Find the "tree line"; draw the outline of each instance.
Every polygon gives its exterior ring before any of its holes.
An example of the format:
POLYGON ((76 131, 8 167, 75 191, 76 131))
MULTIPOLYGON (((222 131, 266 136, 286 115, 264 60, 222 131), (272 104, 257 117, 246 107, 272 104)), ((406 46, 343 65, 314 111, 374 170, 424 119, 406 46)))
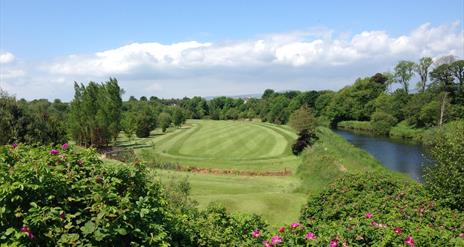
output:
POLYGON ((210 100, 200 97, 176 99, 163 99, 153 96, 149 97, 143 96, 138 99, 132 96, 126 101, 122 100, 123 91, 114 77, 103 83, 90 82, 86 85, 74 83, 75 94, 71 103, 64 103, 57 99, 52 102, 43 99, 30 101, 18 100, 2 91, 0 95, 0 125, 4 133, 0 137, 0 144, 16 142, 35 143, 60 143, 70 138, 80 145, 102 147, 109 145, 123 131, 129 137, 148 137, 153 130, 160 128, 163 132, 172 126, 180 126, 188 119, 204 119, 223 120, 252 119, 258 118, 262 121, 278 124, 288 124, 292 113, 304 106, 308 108, 320 123, 336 126, 338 122, 347 120, 370 121, 379 133, 384 133, 393 126, 401 124, 416 128, 426 128, 436 126, 457 119, 464 119, 464 60, 457 60, 452 55, 433 60, 429 57, 423 57, 417 63, 412 61, 401 61, 396 64, 392 72, 377 73, 371 76, 357 79, 353 84, 338 91, 325 90, 319 91, 293 91, 277 92, 271 89, 265 90, 260 98, 245 98, 217 97, 210 100), (414 78, 419 78, 413 93, 410 84, 414 78))

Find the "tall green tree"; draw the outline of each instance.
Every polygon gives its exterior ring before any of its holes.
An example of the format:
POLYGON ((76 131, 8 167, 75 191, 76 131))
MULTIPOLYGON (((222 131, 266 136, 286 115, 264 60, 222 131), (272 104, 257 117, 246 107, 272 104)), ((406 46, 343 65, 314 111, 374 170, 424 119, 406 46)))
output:
POLYGON ((162 112, 159 116, 158 119, 159 125, 162 130, 162 132, 165 132, 170 125, 172 120, 171 121, 171 116, 170 114, 166 112, 162 112))
POLYGON ((425 91, 427 84, 428 77, 429 71, 430 66, 432 65, 433 61, 431 57, 422 57, 419 62, 419 63, 414 65, 414 70, 420 77, 419 88, 422 93, 425 92, 425 91))
POLYGON ((87 86, 75 83, 75 95, 71 104, 69 116, 70 122, 69 127, 69 131, 72 137, 79 145, 100 147, 108 145, 111 141, 117 137, 121 128, 122 100, 120 95, 124 92, 119 87, 116 79, 111 78, 107 82, 99 84, 94 82, 89 82, 87 86))
POLYGON ((396 82, 400 83, 403 87, 407 94, 408 92, 409 94, 409 82, 413 76, 414 72, 415 63, 411 61, 402 60, 395 66, 394 73, 395 78, 396 82))
POLYGON ((305 105, 303 105, 297 110, 293 112, 290 116, 289 121, 289 125, 299 133, 300 132, 305 129, 309 130, 310 132, 314 132, 314 130, 317 124, 316 119, 313 114, 311 109, 309 108, 305 105))

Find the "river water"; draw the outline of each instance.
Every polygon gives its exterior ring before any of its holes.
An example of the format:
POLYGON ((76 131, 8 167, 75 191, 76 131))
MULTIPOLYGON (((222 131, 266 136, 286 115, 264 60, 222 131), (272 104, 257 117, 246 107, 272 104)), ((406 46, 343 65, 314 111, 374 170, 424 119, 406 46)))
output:
POLYGON ((423 168, 428 165, 432 164, 431 160, 427 155, 422 145, 418 144, 410 143, 400 140, 393 139, 385 137, 375 136, 362 133, 343 130, 339 129, 335 129, 334 131, 354 145, 366 151, 372 155, 385 166, 395 171, 406 173, 415 180, 422 181, 423 172, 423 168))

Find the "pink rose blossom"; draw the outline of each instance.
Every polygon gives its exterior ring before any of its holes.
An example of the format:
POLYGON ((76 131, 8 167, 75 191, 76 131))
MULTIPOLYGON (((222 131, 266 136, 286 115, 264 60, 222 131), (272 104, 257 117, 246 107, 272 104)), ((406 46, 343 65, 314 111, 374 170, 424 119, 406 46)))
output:
POLYGON ((298 223, 293 223, 292 225, 291 223, 291 228, 294 229, 299 227, 301 225, 298 223))
POLYGON ((252 236, 253 238, 257 238, 260 237, 261 234, 259 230, 253 230, 252 232, 252 236))
POLYGON ((271 243, 272 245, 276 245, 282 242, 282 238, 280 236, 276 235, 271 238, 271 243))
POLYGON ((396 227, 394 230, 395 233, 399 235, 402 233, 402 229, 400 227, 396 227))
POLYGON ((366 213, 365 217, 368 219, 372 218, 373 216, 374 215, 370 212, 366 213))
POLYGON ((308 232, 305 236, 306 239, 312 240, 316 239, 316 235, 312 232, 308 232))
POLYGON ((371 223, 372 226, 376 227, 380 226, 379 225, 377 222, 373 221, 371 223))
POLYGON ((459 236, 459 237, 464 238, 464 233, 460 233, 459 236))
POLYGON ((404 241, 407 245, 411 246, 415 246, 415 243, 412 237, 413 236, 408 236, 404 241))
POLYGON ((14 149, 18 146, 16 143, 13 143, 12 146, 13 150, 14 149))
POLYGON ((67 143, 63 144, 61 147, 63 150, 67 150, 69 148, 69 144, 67 143))
POLYGON ((265 240, 263 240, 262 243, 263 247, 272 247, 272 245, 265 240))
POLYGON ((29 239, 31 240, 34 239, 34 236, 32 232, 29 228, 30 227, 24 226, 23 226, 20 231, 27 234, 29 239))
POLYGON ((55 149, 52 149, 49 153, 49 154, 54 155, 58 155, 59 153, 59 151, 55 149))
POLYGON ((337 247, 338 245, 338 241, 336 240, 331 240, 330 243, 330 247, 337 247))
POLYGON ((285 232, 285 227, 281 227, 279 230, 280 234, 281 233, 285 232))

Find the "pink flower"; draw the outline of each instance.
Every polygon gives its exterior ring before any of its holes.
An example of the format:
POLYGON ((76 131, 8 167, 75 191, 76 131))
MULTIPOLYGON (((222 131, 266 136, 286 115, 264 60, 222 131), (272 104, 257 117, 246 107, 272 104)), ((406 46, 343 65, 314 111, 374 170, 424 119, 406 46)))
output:
POLYGON ((373 216, 374 215, 370 212, 366 213, 365 217, 368 219, 372 218, 373 216))
POLYGON ((464 238, 464 233, 460 233, 459 236, 459 237, 464 238))
POLYGON ((67 143, 63 144, 61 147, 63 150, 67 150, 69 148, 69 144, 67 143))
POLYGON ((411 246, 415 246, 415 243, 412 237, 413 236, 408 236, 404 241, 407 245, 411 246))
POLYGON ((276 245, 282 242, 282 238, 280 236, 276 235, 271 238, 271 243, 272 245, 276 245))
POLYGON ((330 243, 330 247, 337 247, 338 245, 338 241, 336 240, 331 240, 330 243))
POLYGON ((261 234, 259 230, 253 230, 252 232, 252 236, 253 238, 257 238, 260 237, 261 234))
POLYGON ((306 239, 312 240, 316 239, 316 235, 312 232, 308 232, 305 236, 306 239))
POLYGON ((18 146, 16 143, 13 143, 12 146, 13 150, 14 149, 18 146))
POLYGON ((300 224, 298 223, 293 223, 292 225, 291 223, 291 228, 294 229, 300 226, 300 224))
POLYGON ((380 226, 379 225, 377 222, 373 221, 371 223, 372 226, 376 227, 380 226))
POLYGON ((27 226, 22 226, 24 227, 21 227, 20 231, 27 234, 29 239, 31 240, 34 239, 34 236, 32 232, 27 226))
POLYGON ((395 233, 399 235, 402 233, 402 229, 400 227, 396 227, 394 230, 395 233))
POLYGON ((52 149, 49 153, 49 154, 54 155, 58 155, 59 153, 59 151, 55 149, 52 149))
POLYGON ((262 243, 263 247, 272 247, 272 245, 265 240, 263 240, 262 243))
POLYGON ((59 216, 61 220, 64 220, 65 218, 65 213, 63 212, 61 212, 59 216))
POLYGON ((281 227, 279 230, 280 234, 281 233, 285 232, 285 227, 281 227))

